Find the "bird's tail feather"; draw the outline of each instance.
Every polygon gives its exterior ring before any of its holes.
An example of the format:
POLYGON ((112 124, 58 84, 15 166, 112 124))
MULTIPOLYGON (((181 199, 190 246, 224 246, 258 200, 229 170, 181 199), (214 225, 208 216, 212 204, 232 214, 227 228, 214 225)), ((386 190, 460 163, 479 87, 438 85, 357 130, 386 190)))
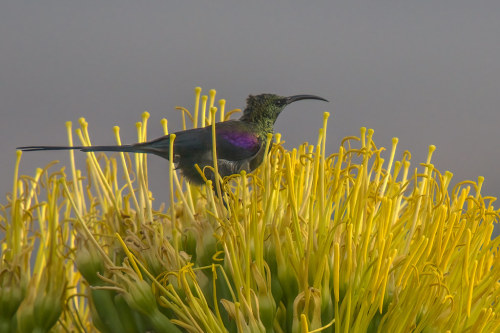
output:
POLYGON ((85 147, 76 146, 72 147, 66 146, 23 146, 21 147, 16 147, 17 150, 28 151, 34 151, 53 150, 66 150, 81 149, 85 147))
POLYGON ((90 152, 109 151, 122 152, 147 153, 158 154, 158 151, 151 147, 144 144, 136 144, 132 145, 127 145, 115 146, 117 145, 109 146, 66 146, 31 146, 17 147, 16 149, 24 151, 35 151, 58 150, 80 150, 84 152, 90 152))

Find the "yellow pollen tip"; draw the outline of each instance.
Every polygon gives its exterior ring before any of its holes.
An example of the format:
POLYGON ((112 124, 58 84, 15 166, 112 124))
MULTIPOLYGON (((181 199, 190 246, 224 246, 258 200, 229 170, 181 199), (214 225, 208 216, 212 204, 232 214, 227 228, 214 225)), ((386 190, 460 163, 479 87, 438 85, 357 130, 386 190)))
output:
POLYGON ((168 135, 168 120, 166 118, 162 118, 161 120, 161 124, 163 128, 164 132, 164 135, 168 135))
POLYGON ((281 135, 280 133, 276 133, 275 135, 275 139, 276 143, 279 143, 281 140, 281 135))

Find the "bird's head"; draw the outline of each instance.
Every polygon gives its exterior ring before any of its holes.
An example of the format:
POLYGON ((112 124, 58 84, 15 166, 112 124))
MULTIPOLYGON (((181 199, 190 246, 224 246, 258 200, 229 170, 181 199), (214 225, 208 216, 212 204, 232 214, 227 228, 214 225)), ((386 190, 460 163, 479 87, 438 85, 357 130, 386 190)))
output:
POLYGON ((254 122, 263 122, 261 121, 269 122, 273 125, 279 115, 286 106, 296 101, 307 99, 311 99, 320 100, 328 102, 329 101, 324 98, 312 95, 296 95, 288 97, 285 97, 273 94, 261 94, 259 95, 250 95, 247 99, 247 105, 240 120, 254 122))

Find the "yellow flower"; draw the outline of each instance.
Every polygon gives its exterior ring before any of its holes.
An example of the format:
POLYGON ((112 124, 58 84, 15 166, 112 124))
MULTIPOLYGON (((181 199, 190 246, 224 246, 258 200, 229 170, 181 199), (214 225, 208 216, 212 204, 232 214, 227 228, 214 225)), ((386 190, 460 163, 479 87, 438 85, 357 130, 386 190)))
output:
MULTIPOLYGON (((20 320, 26 316, 26 306, 35 294, 41 295, 53 287, 66 306, 53 306, 54 312, 46 315, 51 324, 58 308, 62 310, 54 329, 76 331, 111 328, 114 321, 126 323, 131 332, 173 330, 192 332, 441 332, 448 331, 492 332, 499 329, 500 267, 497 263, 500 238, 490 238, 500 213, 492 204, 495 198, 481 195, 483 180, 461 182, 450 188, 452 173, 437 171, 431 160, 435 147, 430 146, 427 161, 412 169, 410 152, 396 153, 398 140, 394 139, 388 152, 374 144, 373 130, 361 129, 360 137, 345 137, 336 153, 327 156, 326 140, 328 113, 325 113, 317 142, 286 151, 279 135, 268 138, 266 159, 257 170, 217 180, 214 186, 197 187, 186 183, 170 163, 170 203, 168 209, 153 210, 153 197, 148 188, 147 160, 145 155, 120 153, 110 157, 87 152, 86 173, 79 170, 74 154, 70 152, 70 177, 62 170, 50 174, 49 169, 39 170, 34 178, 16 176, 10 202, 3 211, 2 226, 8 231, 2 247, 2 270, 24 253, 19 276, 26 277, 26 292, 17 290, 12 312, 20 320), (41 241, 36 260, 36 272, 55 272, 43 277, 30 273, 28 247, 41 241), (64 271, 54 270, 53 262, 59 262, 64 271), (40 232, 33 232, 33 221, 37 221, 40 232)), ((201 88, 196 88, 194 113, 179 107, 186 125, 186 114, 195 127, 228 119, 236 110, 225 111, 226 101, 215 102, 215 90, 201 97, 201 88)), ((89 125, 82 119, 76 132, 83 145, 90 145, 89 125)), ((137 125, 138 141, 146 141, 148 112, 137 125)), ((12 291, 17 280, 2 278, 2 286, 12 291)), ((67 123, 70 146, 72 142, 71 123, 67 123)), ((167 134, 167 120, 162 120, 164 130, 167 134)), ((119 145, 119 130, 116 126, 115 134, 119 145)))

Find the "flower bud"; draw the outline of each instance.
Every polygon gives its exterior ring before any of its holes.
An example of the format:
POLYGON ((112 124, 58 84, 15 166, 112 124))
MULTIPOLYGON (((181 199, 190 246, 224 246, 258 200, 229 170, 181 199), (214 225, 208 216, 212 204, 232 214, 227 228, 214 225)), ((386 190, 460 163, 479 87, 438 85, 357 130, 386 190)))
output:
POLYGON ((91 286, 98 286, 103 284, 103 281, 98 277, 97 273, 103 274, 104 270, 104 263, 101 257, 101 254, 91 247, 91 246, 85 245, 77 250, 75 259, 76 265, 79 271, 91 286))
POLYGON ((27 283, 25 279, 19 276, 17 272, 10 270, 4 270, 0 275, 0 332, 8 332, 15 331, 15 314, 26 294, 26 287, 27 283))
POLYGON ((137 281, 129 283, 129 288, 128 292, 124 294, 124 298, 130 307, 140 312, 149 318, 156 331, 161 332, 181 333, 180 329, 175 326, 165 315, 160 312, 157 306, 156 300, 150 285, 145 280, 137 280, 137 281))

